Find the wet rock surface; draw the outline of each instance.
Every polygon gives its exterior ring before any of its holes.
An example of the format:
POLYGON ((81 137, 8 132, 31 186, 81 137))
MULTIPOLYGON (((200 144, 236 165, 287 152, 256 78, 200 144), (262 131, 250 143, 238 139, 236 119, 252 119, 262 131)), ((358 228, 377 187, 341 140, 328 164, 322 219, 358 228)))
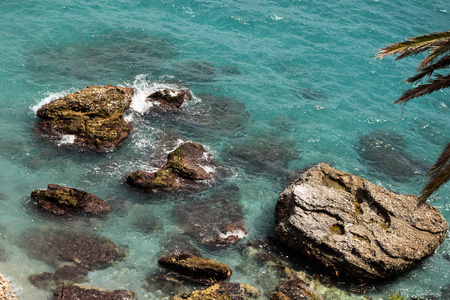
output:
POLYGON ((31 194, 31 196, 34 200, 34 204, 43 210, 56 215, 67 216, 78 214, 84 214, 102 216, 112 211, 111 206, 103 200, 94 195, 81 190, 76 189, 55 184, 49 184, 47 190, 34 190, 31 194))
POLYGON ((166 164, 156 172, 152 173, 140 170, 133 172, 126 177, 127 183, 138 188, 149 192, 160 189, 165 190, 170 190, 185 187, 189 187, 194 188, 200 184, 195 181, 202 180, 213 179, 213 173, 207 171, 206 167, 211 164, 209 156, 204 147, 197 143, 188 142, 183 144, 173 151, 168 154, 166 164))
POLYGON ((12 289, 11 283, 0 273, 0 299, 3 300, 15 300, 17 299, 15 294, 13 290, 12 289))
POLYGON ((63 230, 37 230, 28 233, 22 242, 23 246, 30 254, 39 259, 58 267, 64 264, 71 263, 88 270, 94 270, 104 268, 109 266, 115 261, 125 256, 123 251, 117 248, 113 242, 106 238, 89 232, 79 232, 63 230))
POLYGON ((198 290, 194 291, 189 294, 184 294, 180 296, 172 298, 175 300, 181 300, 185 299, 194 300, 211 300, 215 299, 220 300, 238 300, 257 299, 261 294, 253 287, 249 285, 245 284, 234 283, 226 282, 221 282, 203 290, 198 290))
POLYGON ((233 245, 246 236, 247 231, 242 218, 242 212, 238 201, 240 197, 239 189, 235 186, 225 186, 208 198, 180 203, 174 207, 174 213, 185 232, 193 237, 202 244, 210 248, 220 248, 233 245))
POLYGON ((84 287, 75 283, 74 285, 64 286, 64 285, 57 288, 54 293, 54 300, 71 300, 69 299, 86 300, 94 299, 103 300, 132 300, 136 299, 136 295, 133 291, 123 290, 115 290, 111 291, 93 287, 84 287))
POLYGON ((71 265, 64 265, 64 266, 55 271, 55 273, 45 272, 39 274, 35 274, 28 276, 28 280, 36 287, 40 289, 46 290, 55 289, 57 286, 62 284, 67 285, 77 283, 89 282, 87 275, 89 271, 79 266, 71 265))
POLYGON ((127 138, 132 129, 131 125, 126 122, 123 116, 124 112, 130 105, 132 97, 134 92, 133 88, 109 86, 89 86, 82 90, 53 101, 45 105, 38 109, 37 114, 42 120, 37 126, 43 133, 60 138, 64 135, 73 135, 74 139, 73 143, 77 145, 95 150, 103 150, 115 147, 127 138))
POLYGON ((147 100, 153 102, 158 103, 161 108, 166 109, 171 111, 175 111, 179 109, 184 103, 192 99, 192 93, 187 90, 183 90, 165 89, 163 90, 158 90, 151 93, 147 98, 147 100))
POLYGON ((369 134, 360 136, 356 148, 360 156, 368 167, 376 172, 379 172, 387 175, 397 181, 405 181, 419 174, 425 175, 429 169, 429 166, 422 162, 412 159, 406 152, 406 142, 401 136, 391 132, 383 131, 374 131, 369 134))
POLYGON ((417 195, 398 195, 357 176, 337 170, 325 164, 319 164, 303 174, 288 188, 280 195, 276 207, 276 234, 279 241, 307 255, 316 259, 339 275, 343 275, 367 281, 384 279, 405 271, 426 257, 432 255, 445 238, 448 225, 439 211, 426 203, 418 207, 417 195))
POLYGON ((316 293, 308 284, 301 279, 297 278, 284 283, 278 287, 276 292, 271 296, 270 300, 298 300, 302 299, 307 300, 323 300, 323 298, 316 293))
POLYGON ((231 268, 226 264, 220 263, 215 260, 199 257, 189 253, 183 253, 175 252, 159 259, 159 264, 168 269, 174 272, 173 275, 181 279, 205 285, 212 285, 220 281, 228 279, 232 274, 231 268))

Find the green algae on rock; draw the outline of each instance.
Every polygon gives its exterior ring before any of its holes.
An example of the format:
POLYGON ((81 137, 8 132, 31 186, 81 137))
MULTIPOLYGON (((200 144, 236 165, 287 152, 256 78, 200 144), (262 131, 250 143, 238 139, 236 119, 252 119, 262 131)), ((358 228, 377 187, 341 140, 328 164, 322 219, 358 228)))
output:
POLYGON ((55 215, 68 216, 81 213, 100 216, 108 213, 113 210, 110 205, 98 197, 94 195, 81 190, 62 186, 55 184, 49 184, 47 190, 34 190, 31 194, 31 196, 34 200, 35 205, 44 210, 55 215))
POLYGON ((218 262, 214 260, 196 256, 189 253, 175 252, 160 258, 158 262, 164 267, 175 272, 177 277, 193 282, 205 285, 213 285, 220 281, 228 279, 232 274, 232 269, 226 264, 218 262))
POLYGON ((173 151, 168 154, 167 162, 156 172, 152 173, 141 170, 136 171, 131 173, 126 176, 127 183, 133 186, 146 191, 151 191, 156 189, 169 190, 181 187, 185 185, 195 185, 195 180, 206 180, 214 178, 212 174, 204 168, 209 164, 209 156, 205 149, 202 145, 197 143, 188 142, 183 144, 173 151))
POLYGON ((64 135, 75 135, 74 144, 98 151, 113 148, 127 138, 132 129, 131 125, 124 120, 124 112, 130 105, 134 91, 134 88, 121 87, 117 87, 110 85, 105 86, 89 86, 82 90, 53 101, 45 105, 38 109, 37 114, 43 120, 36 126, 43 132, 51 136, 61 137, 64 135))
POLYGON ((294 300, 298 299, 311 300, 323 300, 323 298, 314 291, 310 287, 307 283, 299 278, 298 278, 287 281, 278 287, 276 292, 271 296, 270 300, 294 300))
POLYGON ((238 300, 257 299, 260 295, 259 291, 253 287, 249 285, 245 284, 225 282, 221 282, 202 290, 197 290, 190 293, 189 295, 185 294, 173 298, 173 300, 238 300))

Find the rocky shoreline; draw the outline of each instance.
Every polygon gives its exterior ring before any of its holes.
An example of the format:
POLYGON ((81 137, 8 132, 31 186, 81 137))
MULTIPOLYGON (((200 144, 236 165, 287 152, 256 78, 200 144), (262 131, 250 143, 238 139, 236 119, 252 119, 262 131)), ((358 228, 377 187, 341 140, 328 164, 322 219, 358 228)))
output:
MULTIPOLYGON (((323 300, 328 292, 343 296, 343 292, 330 283, 335 279, 363 284, 374 281, 386 281, 410 269, 435 252, 446 236, 448 225, 439 210, 426 204, 417 207, 417 196, 396 194, 357 176, 333 168, 323 163, 301 171, 291 185, 281 193, 275 207, 276 239, 241 241, 247 234, 240 201, 240 192, 237 186, 225 185, 206 196, 199 197, 201 192, 209 190, 210 182, 219 182, 214 170, 218 165, 204 145, 189 141, 180 144, 167 154, 166 161, 154 172, 139 170, 124 175, 126 183, 140 191, 165 197, 172 192, 195 195, 173 206, 173 214, 184 232, 181 238, 175 240, 175 251, 167 253, 157 261, 164 268, 146 278, 147 288, 160 290, 165 296, 171 295, 172 299, 223 299, 229 300, 262 299, 281 300, 298 299, 323 300), (264 293, 247 284, 230 282, 233 272, 229 265, 204 257, 202 253, 227 247, 239 251, 257 274, 262 267, 270 270, 269 280, 273 283, 264 293), (320 268, 322 274, 313 276, 297 269, 295 261, 299 259, 320 268), (191 246, 188 236, 192 237, 202 249, 191 246), (180 287, 185 287, 188 292, 182 292, 180 287)), ((54 271, 29 275, 28 280, 39 289, 53 291, 54 299, 137 299, 134 291, 121 289, 107 290, 85 285, 89 282, 89 272, 107 268, 119 261, 127 259, 127 251, 101 235, 64 229, 44 229, 27 233, 23 238, 23 247, 30 255, 52 267, 54 271)), ((134 127, 124 119, 124 113, 130 106, 134 90, 129 87, 91 86, 45 105, 36 112, 42 120, 36 125, 40 133, 58 139, 66 135, 72 135, 74 148, 96 151, 112 151, 125 141, 134 127)), ((41 211, 67 219, 83 216, 107 218, 112 209, 111 205, 94 195, 78 189, 50 183, 47 190, 35 190, 30 194, 35 206, 41 211)), ((290 160, 298 156, 293 145, 284 142, 275 134, 267 133, 266 144, 247 140, 223 152, 234 162, 245 161, 244 167, 256 166, 258 171, 287 177, 285 170, 290 160), (248 152, 247 147, 254 144, 257 152, 248 152)), ((182 106, 194 97, 189 90, 164 89, 151 92, 146 99, 154 104, 156 109, 175 115, 182 111, 182 106)), ((9 283, 1 274, 0 299, 16 299, 9 283)), ((382 133, 360 138, 361 147, 371 148, 374 139, 391 138, 382 133)), ((387 153, 395 159, 403 153, 387 153)), ((379 163, 372 163, 372 167, 379 167, 379 163)))

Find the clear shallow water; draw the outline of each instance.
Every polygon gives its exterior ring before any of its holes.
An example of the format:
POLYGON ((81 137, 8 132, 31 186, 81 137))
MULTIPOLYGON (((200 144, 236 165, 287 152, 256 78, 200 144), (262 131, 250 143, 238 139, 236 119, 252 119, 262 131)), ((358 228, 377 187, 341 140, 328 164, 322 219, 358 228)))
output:
MULTIPOLYGON (((34 228, 59 227, 94 231, 129 249, 129 257, 109 268, 90 273, 90 284, 108 288, 126 288, 135 290, 140 298, 158 299, 160 295, 142 289, 144 278, 156 270, 164 239, 183 232, 172 212, 175 205, 186 200, 186 196, 153 197, 130 190, 123 183, 123 175, 138 168, 149 170, 159 167, 165 154, 172 149, 178 139, 191 140, 206 145, 215 158, 225 166, 231 174, 223 183, 239 186, 241 207, 250 240, 273 235, 273 213, 277 197, 286 186, 284 174, 322 161, 401 193, 419 193, 424 181, 421 165, 431 165, 448 141, 449 95, 447 91, 409 102, 402 117, 400 107, 391 104, 407 86, 402 81, 414 72, 418 58, 397 62, 390 58, 379 61, 372 58, 383 45, 430 32, 448 30, 449 1, 339 1, 331 4, 327 1, 117 1, 95 1, 4 1, 0 3, 1 24, 0 113, 1 130, 0 141, 0 245, 6 252, 7 262, 0 262, 0 272, 10 277, 22 299, 46 299, 51 296, 35 288, 25 279, 28 275, 52 270, 48 265, 28 256, 17 242, 24 233, 34 228), (41 140, 32 132, 37 119, 35 109, 45 102, 87 86, 105 84, 133 86, 141 90, 176 84, 188 87, 198 97, 177 116, 164 116, 140 107, 138 96, 128 116, 135 128, 128 140, 114 152, 106 153, 81 152, 41 140), (112 204, 115 210, 106 220, 63 221, 45 217, 29 207, 29 195, 33 189, 43 188, 49 183, 57 183, 79 188, 98 195, 112 204), (419 174, 405 179, 375 167, 360 156, 361 137, 382 131, 401 141, 395 146, 419 174), (133 223, 142 211, 154 216, 159 224, 151 233, 137 230, 133 223), (266 160, 254 160, 242 154, 244 150, 265 155, 266 160)), ((369 288, 367 292, 380 298, 398 290, 409 296, 440 295, 440 288, 450 283, 449 264, 443 256, 450 253, 450 245, 447 239, 432 258, 394 281, 369 288)), ((206 256, 229 263, 235 270, 232 281, 252 284, 264 291, 264 286, 235 248, 213 251, 198 245, 206 256)), ((446 185, 429 200, 450 220, 450 186, 446 185)), ((219 187, 212 181, 211 191, 219 187)))

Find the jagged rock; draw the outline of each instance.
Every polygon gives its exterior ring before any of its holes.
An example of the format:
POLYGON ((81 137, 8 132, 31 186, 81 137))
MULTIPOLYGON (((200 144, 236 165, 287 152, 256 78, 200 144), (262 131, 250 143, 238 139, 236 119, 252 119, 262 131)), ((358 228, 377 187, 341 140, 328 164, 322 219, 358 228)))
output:
POLYGON ((192 292, 188 295, 184 294, 178 297, 174 297, 173 300, 181 300, 185 299, 192 300, 240 300, 255 299, 259 297, 260 293, 253 287, 249 285, 245 284, 234 283, 226 282, 220 282, 206 289, 202 290, 197 290, 192 292))
POLYGON ((246 236, 247 232, 243 222, 241 209, 237 200, 240 198, 239 189, 235 186, 226 186, 217 193, 208 198, 198 200, 194 202, 186 202, 178 204, 174 208, 174 214, 183 227, 184 232, 194 237, 197 241, 210 248, 220 248, 233 245, 246 236))
POLYGON ((192 93, 188 90, 183 90, 165 89, 163 90, 159 90, 154 92, 147 97, 147 100, 158 103, 162 108, 169 110, 179 110, 183 103, 192 100, 192 93))
POLYGON ((47 190, 34 190, 31 194, 31 196, 34 200, 35 205, 48 212, 56 215, 69 216, 82 213, 92 215, 104 215, 112 210, 111 206, 103 200, 94 195, 84 191, 55 184, 49 184, 47 190))
POLYGON ((116 146, 127 138, 132 129, 131 125, 126 122, 123 116, 124 112, 130 105, 134 89, 132 88, 109 86, 89 86, 82 90, 53 101, 45 105, 38 109, 37 114, 43 120, 37 125, 38 129, 51 136, 55 136, 60 138, 64 135, 75 135, 74 144, 96 150, 108 149, 116 146))
POLYGON ((173 151, 168 154, 167 161, 161 169, 154 173, 150 173, 145 171, 139 170, 127 175, 127 183, 131 185, 146 191, 151 191, 160 189, 165 190, 170 190, 188 185, 192 186, 196 185, 196 180, 205 180, 213 178, 213 174, 207 171, 205 166, 210 165, 210 160, 208 154, 202 145, 196 143, 188 142, 183 144, 173 151))
POLYGON ((168 269, 174 271, 179 278, 205 285, 212 285, 220 281, 228 279, 232 274, 231 268, 226 264, 220 263, 215 260, 199 257, 189 253, 183 253, 175 252, 159 259, 159 264, 168 269))
POLYGON ((15 294, 13 290, 12 289, 11 283, 0 273, 0 299, 3 300, 15 300, 17 299, 15 294))
POLYGON ((338 273, 366 281, 388 278, 406 270, 428 256, 432 255, 437 247, 444 241, 448 225, 439 210, 427 204, 417 206, 418 198, 413 195, 398 195, 357 176, 340 171, 322 163, 305 172, 288 188, 279 196, 275 213, 277 238, 285 244, 307 255, 315 258, 338 273))
POLYGON ((133 291, 123 290, 115 290, 111 291, 93 287, 84 287, 77 284, 72 284, 74 285, 64 286, 64 285, 57 288, 54 293, 54 300, 68 300, 72 299, 85 300, 93 299, 102 300, 132 300, 136 299, 136 295, 133 291))
POLYGON ((302 299, 307 300, 322 300, 324 299, 313 290, 311 288, 308 284, 301 279, 297 278, 284 283, 278 287, 276 292, 271 296, 270 300, 298 300, 302 299))
POLYGON ((40 259, 50 263, 55 266, 59 266, 68 262, 74 263, 78 266, 90 270, 94 270, 104 268, 110 266, 114 261, 123 257, 124 255, 123 251, 118 249, 109 239, 92 233, 84 232, 79 232, 63 230, 36 230, 27 234, 23 242, 23 247, 34 256, 40 259))

